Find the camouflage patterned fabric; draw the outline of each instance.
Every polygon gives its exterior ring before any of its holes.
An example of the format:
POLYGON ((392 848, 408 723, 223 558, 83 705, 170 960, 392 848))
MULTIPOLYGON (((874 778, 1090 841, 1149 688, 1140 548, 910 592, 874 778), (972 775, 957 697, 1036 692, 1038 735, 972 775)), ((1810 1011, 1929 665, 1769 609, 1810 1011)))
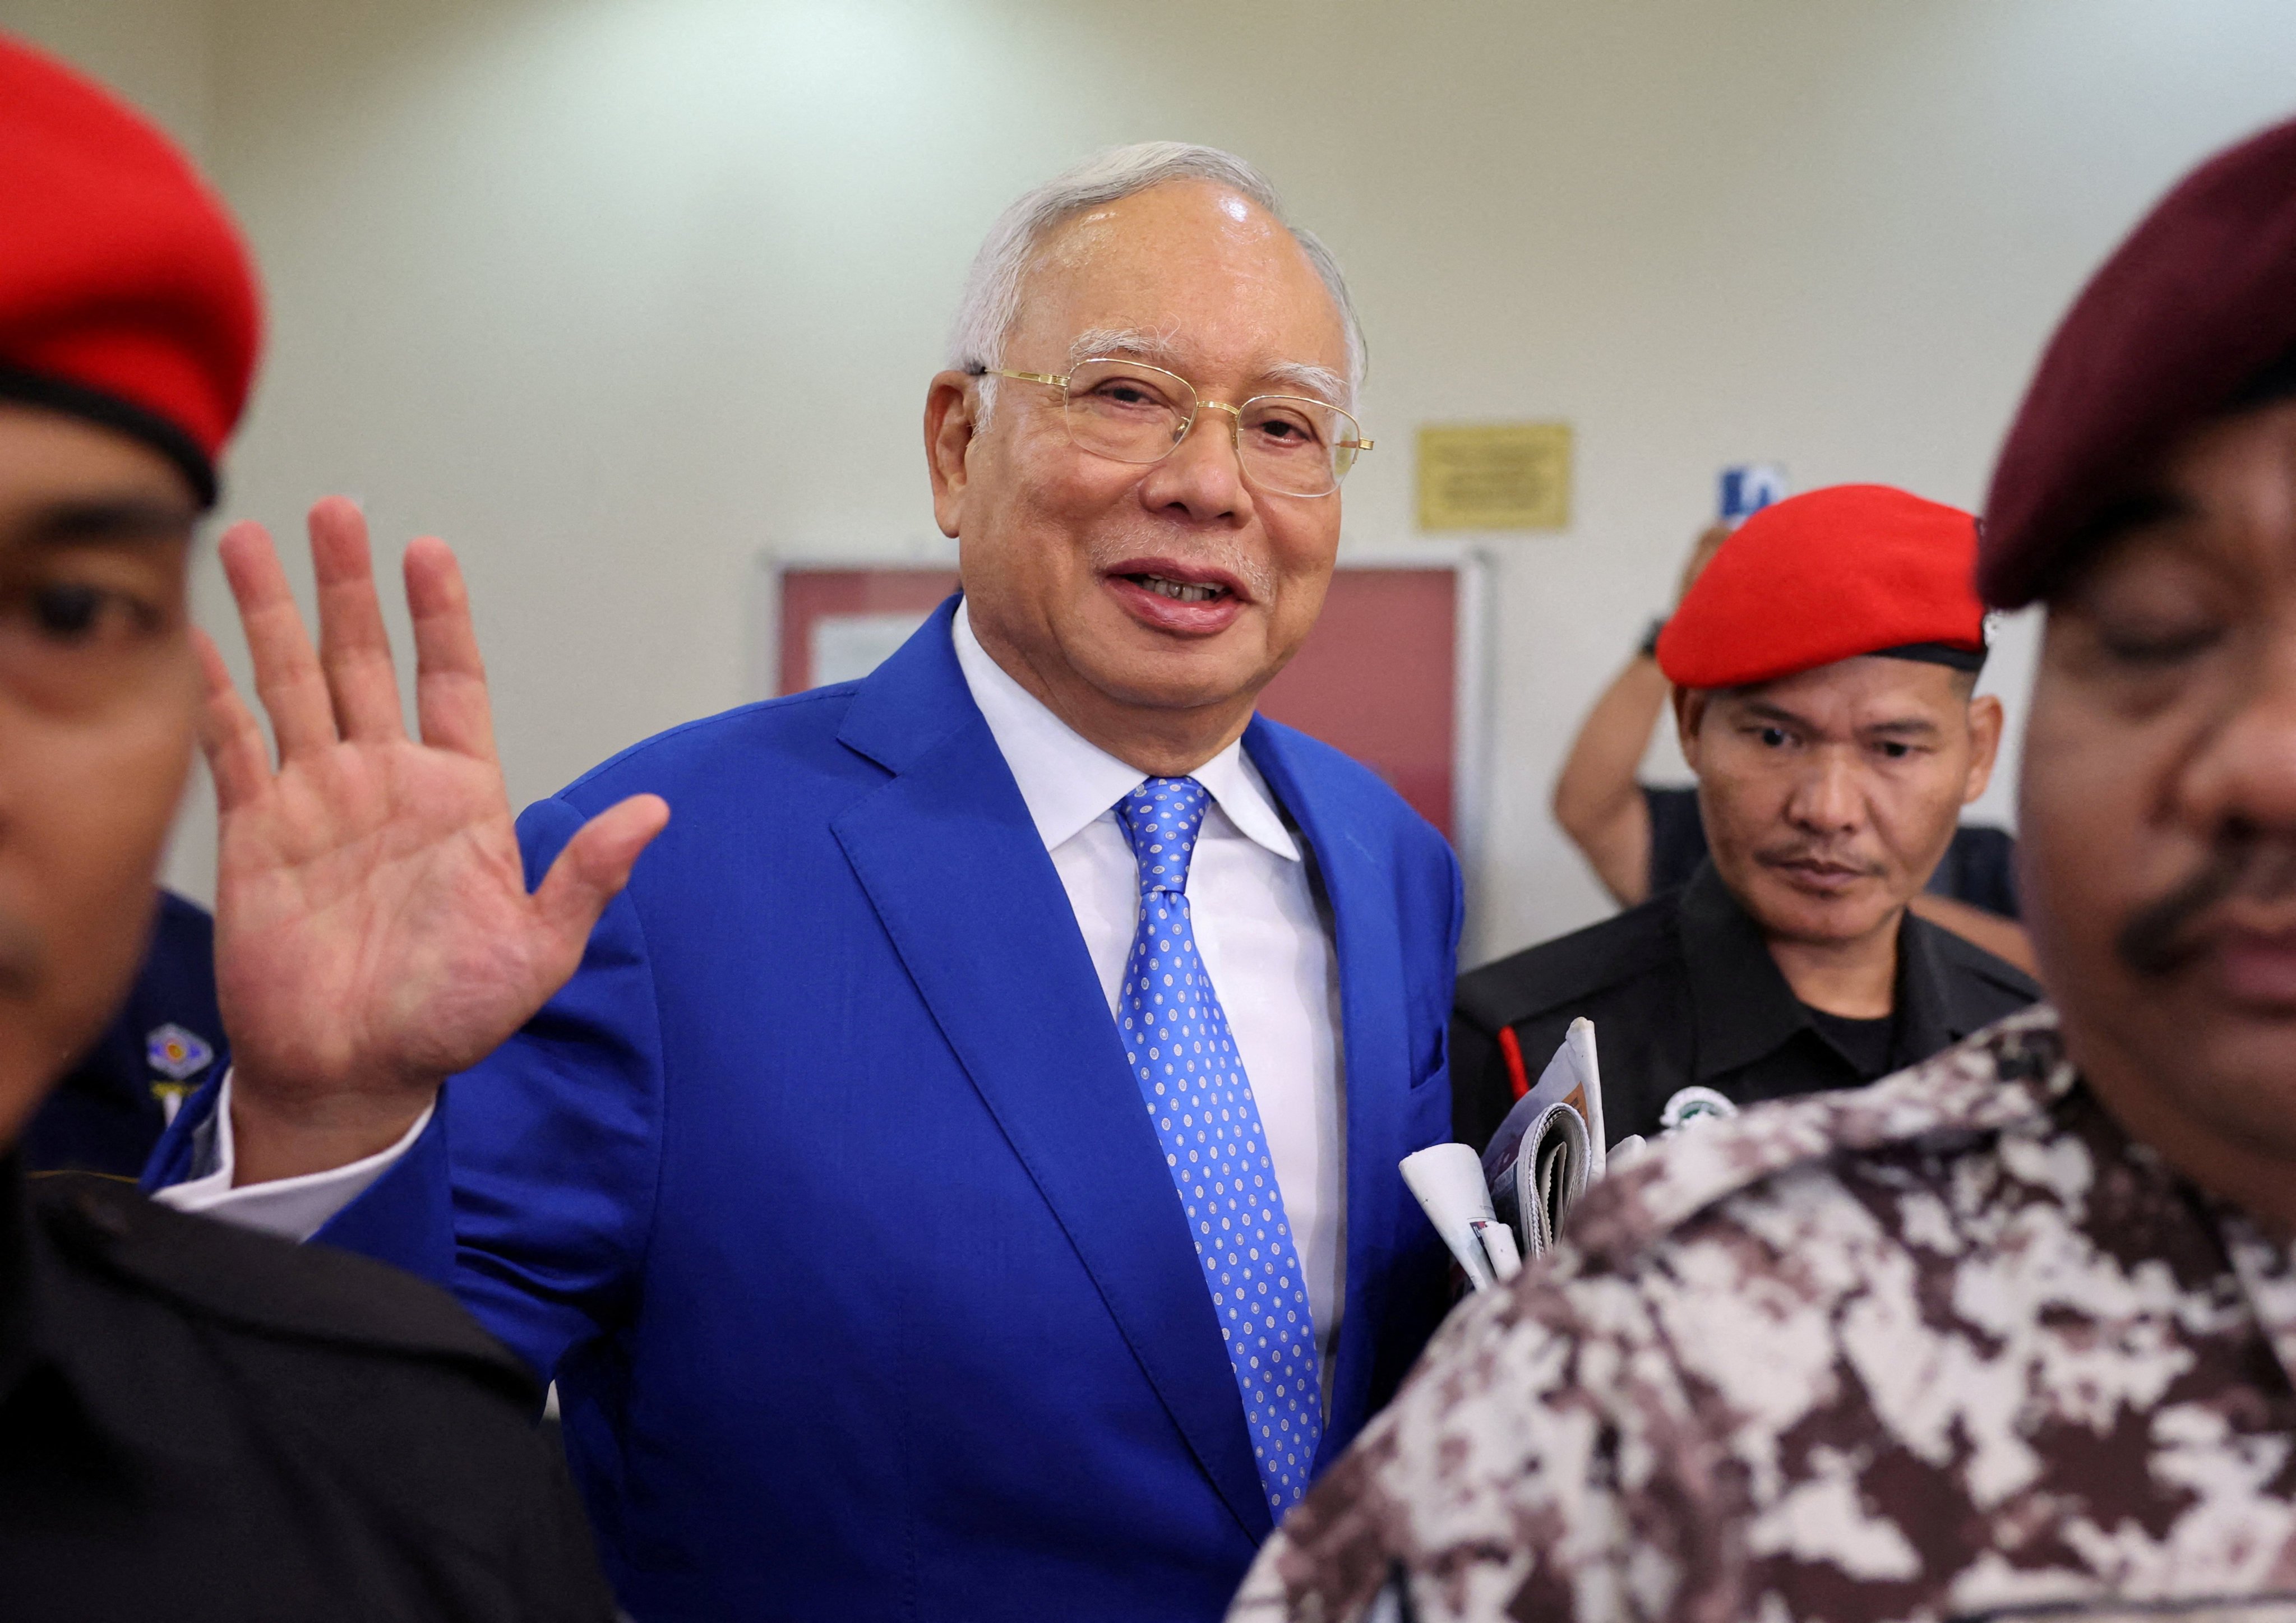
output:
POLYGON ((2065 1060, 2054 1012, 2044 1004, 1872 1087, 1791 1101, 1687 1133, 1589 1195, 1554 1259, 1455 1313, 1399 1395, 1266 1545, 1230 1617, 1254 1623, 1564 1618, 1681 1620, 2165 1617, 2257 1623, 2296 1615, 2296 1273, 2289 1250, 2182 1180, 2103 1114, 2065 1060))

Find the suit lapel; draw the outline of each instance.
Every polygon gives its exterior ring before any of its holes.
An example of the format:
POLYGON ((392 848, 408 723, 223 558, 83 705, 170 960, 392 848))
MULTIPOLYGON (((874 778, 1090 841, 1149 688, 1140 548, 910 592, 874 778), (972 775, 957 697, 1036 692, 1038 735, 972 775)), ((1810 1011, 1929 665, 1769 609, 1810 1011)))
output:
POLYGON ((906 967, 965 1072, 1070 1239, 1142 1369, 1225 1502, 1255 1540, 1271 1529, 1234 1378, 1182 1210, 1062 886, 985 721, 972 702, 949 643, 947 605, 861 689, 840 736, 897 775, 835 818, 832 829, 906 967))
POLYGON ((1342 1082, 1345 1118, 1345 1307, 1324 1438, 1350 1438, 1366 1418, 1380 1326, 1386 1319, 1393 1246, 1406 1192, 1397 1165, 1406 1152, 1406 1097, 1414 1074, 1400 972, 1402 947, 1389 868, 1332 810, 1332 797, 1311 793, 1302 777, 1311 770, 1284 732, 1256 717, 1245 734, 1245 748, 1303 837, 1333 918, 1342 1014, 1342 1082))

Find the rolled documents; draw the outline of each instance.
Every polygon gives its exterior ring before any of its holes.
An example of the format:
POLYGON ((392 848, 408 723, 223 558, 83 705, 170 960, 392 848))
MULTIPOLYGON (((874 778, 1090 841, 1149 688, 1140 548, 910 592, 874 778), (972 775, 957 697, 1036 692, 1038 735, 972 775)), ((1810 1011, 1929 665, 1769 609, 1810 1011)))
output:
POLYGON ((1487 1290, 1496 1283, 1497 1275, 1475 1226, 1478 1223, 1498 1224, 1485 1182, 1480 1156, 1467 1145, 1453 1143, 1435 1145, 1404 1158, 1399 1167, 1408 1187, 1476 1290, 1487 1290))

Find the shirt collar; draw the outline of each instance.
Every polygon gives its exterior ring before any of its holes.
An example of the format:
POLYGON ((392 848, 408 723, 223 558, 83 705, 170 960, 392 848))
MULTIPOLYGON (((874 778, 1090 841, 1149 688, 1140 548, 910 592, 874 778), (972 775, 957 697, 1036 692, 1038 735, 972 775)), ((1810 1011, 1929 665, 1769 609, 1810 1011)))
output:
MULTIPOLYGON (((1702 862, 1682 892, 1677 917, 1696 1029, 1697 1080, 1704 1082, 1771 1054, 1813 1023, 1772 956, 1759 929, 1725 885, 1710 859, 1702 862)), ((1928 924, 1907 910, 1900 921, 1893 1009, 1897 1023, 1892 1056, 1921 1059, 1946 1048, 1975 1029, 1974 1024, 1952 1019, 1946 971, 1928 924)))
MULTIPOLYGON (((1046 850, 1063 845, 1145 780, 1144 773, 1103 750, 1070 728, 997 664, 971 629, 967 603, 960 601, 951 627, 955 650, 965 682, 1017 783, 1046 850)), ((1280 858, 1300 861, 1301 852, 1264 781, 1237 740, 1192 773, 1238 831, 1280 858)))
POLYGON ((1709 860, 1701 863, 1681 893, 1677 917, 1695 1025, 1696 1081, 1703 1083, 1769 1055, 1812 1024, 1778 967, 1756 922, 1746 914, 1709 860))

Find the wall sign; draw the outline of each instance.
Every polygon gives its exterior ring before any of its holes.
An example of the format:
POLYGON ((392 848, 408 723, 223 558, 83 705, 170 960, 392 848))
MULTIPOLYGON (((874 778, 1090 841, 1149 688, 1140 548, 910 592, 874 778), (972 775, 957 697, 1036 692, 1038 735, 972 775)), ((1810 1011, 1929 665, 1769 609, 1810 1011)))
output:
POLYGON ((1418 499, 1420 529, 1429 531, 1560 530, 1570 524, 1572 430, 1567 422, 1528 422, 1508 424, 1422 426, 1418 438, 1418 499))

